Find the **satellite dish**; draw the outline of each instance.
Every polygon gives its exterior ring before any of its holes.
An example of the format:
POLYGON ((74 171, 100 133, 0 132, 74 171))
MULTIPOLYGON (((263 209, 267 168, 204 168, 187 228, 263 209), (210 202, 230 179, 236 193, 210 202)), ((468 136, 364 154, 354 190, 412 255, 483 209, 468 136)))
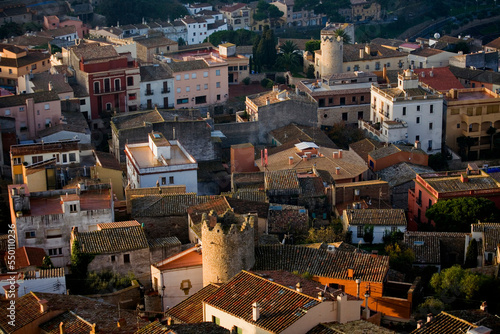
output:
POLYGON ((441 37, 439 33, 435 33, 434 36, 435 39, 439 39, 441 37))

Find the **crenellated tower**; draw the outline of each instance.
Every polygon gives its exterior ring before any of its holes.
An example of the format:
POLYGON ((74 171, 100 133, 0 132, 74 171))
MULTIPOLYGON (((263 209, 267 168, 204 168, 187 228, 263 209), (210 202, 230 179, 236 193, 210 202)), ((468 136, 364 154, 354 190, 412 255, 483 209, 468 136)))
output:
POLYGON ((255 262, 255 252, 254 225, 256 222, 253 216, 239 219, 232 211, 228 210, 223 216, 218 217, 214 211, 207 215, 203 214, 201 231, 202 237, 203 284, 205 286, 211 283, 224 283, 228 281, 242 270, 248 270, 252 268, 255 262))
POLYGON ((336 31, 338 27, 332 24, 328 24, 325 28, 321 30, 321 57, 320 72, 321 78, 329 78, 331 75, 341 73, 343 72, 342 66, 343 64, 343 41, 342 37, 336 35, 336 31))

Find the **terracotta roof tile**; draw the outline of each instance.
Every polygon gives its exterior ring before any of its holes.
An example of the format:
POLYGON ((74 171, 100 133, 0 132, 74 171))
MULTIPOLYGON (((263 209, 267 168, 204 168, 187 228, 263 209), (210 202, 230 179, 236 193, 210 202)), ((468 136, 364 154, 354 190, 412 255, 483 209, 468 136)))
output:
POLYGON ((120 164, 116 158, 110 153, 94 150, 94 153, 96 157, 97 162, 103 167, 105 168, 117 170, 121 170, 121 168, 120 164))
POLYGON ((405 162, 401 162, 391 166, 378 171, 379 178, 387 182, 391 188, 395 186, 403 184, 407 182, 411 182, 416 178, 416 174, 423 173, 429 173, 433 172, 433 168, 426 166, 422 166, 409 163, 405 162))
POLYGON ((494 189, 498 190, 500 186, 491 176, 487 175, 468 175, 468 182, 462 182, 461 179, 460 174, 446 176, 442 175, 430 174, 419 174, 419 176, 425 180, 433 189, 440 193, 453 192, 459 191, 482 190, 494 189))
POLYGON ((403 209, 352 209, 350 210, 343 210, 349 225, 361 225, 390 226, 405 226, 407 225, 405 213, 403 209))
POLYGON ((308 310, 314 307, 320 303, 317 298, 313 298, 284 286, 270 281, 257 275, 244 271, 237 275, 204 300, 205 303, 224 312, 241 319, 266 331, 274 333, 278 333, 288 328, 306 314, 308 310), (255 302, 259 303, 261 308, 260 317, 257 321, 252 321, 252 304, 255 302))
POLYGON ((466 333, 468 329, 477 328, 476 322, 481 321, 480 325, 485 326, 491 326, 487 328, 493 329, 493 332, 499 329, 499 320, 492 315, 478 310, 468 310, 466 311, 456 311, 442 312, 436 316, 431 322, 425 324, 420 329, 416 329, 410 333, 413 334, 435 334, 433 333, 447 334, 466 333), (496 328, 490 328, 494 326, 490 325, 495 325, 496 328))
POLYGON ((181 194, 151 195, 132 198, 131 202, 132 208, 132 217, 153 217, 175 215, 184 215, 191 206, 210 201, 219 197, 220 196, 198 196, 193 193, 189 193, 185 194, 181 194))
POLYGON ((285 102, 291 100, 298 100, 312 103, 307 97, 294 94, 285 90, 283 90, 278 92, 274 91, 270 91, 256 94, 247 96, 247 100, 251 101, 254 104, 258 107, 262 107, 266 106, 266 101, 268 97, 270 104, 285 102), (279 98, 281 95, 282 99, 279 98))
POLYGON ((43 263, 43 260, 46 255, 44 248, 28 247, 23 247, 15 249, 15 270, 16 270, 30 266, 40 267, 43 263))
POLYGON ((229 197, 229 195, 226 199, 233 210, 237 214, 247 214, 253 212, 257 212, 258 217, 263 218, 268 218, 269 203, 264 202, 260 201, 254 201, 242 199, 235 197, 229 197))
POLYGON ((297 206, 280 204, 269 204, 268 225, 268 233, 286 233, 291 230, 296 233, 300 231, 306 233, 309 226, 309 218, 307 209, 301 206, 297 206))
POLYGON ((6 308, 9 306, 10 300, 4 299, 0 300, 0 328, 6 333, 13 333, 28 325, 37 319, 43 316, 45 314, 40 312, 40 306, 39 301, 43 298, 39 298, 32 292, 31 292, 17 299, 15 305, 15 327, 7 323, 11 320, 7 317, 10 311, 6 308))
MULTIPOLYGON (((0 108, 4 108, 18 106, 22 106, 26 105, 26 99, 33 98, 34 103, 40 103, 54 101, 59 101, 60 99, 56 91, 43 91, 33 93, 0 97, 0 108)), ((0 66, 2 65, 0 62, 0 66)))
POLYGON ((112 253, 148 248, 150 248, 144 232, 141 226, 130 226, 132 227, 114 228, 110 228, 96 231, 86 232, 75 232, 75 238, 80 244, 81 249, 83 253, 112 253))
POLYGON ((250 189, 240 189, 235 192, 233 192, 221 193, 222 196, 230 197, 230 198, 248 201, 255 202, 267 203, 268 199, 266 193, 257 189, 254 190, 250 189))
POLYGON ((24 279, 27 280, 37 279, 52 278, 63 278, 65 277, 65 273, 64 268, 52 268, 50 269, 41 269, 30 271, 25 272, 24 275, 24 279))
POLYGON ((265 187, 267 191, 273 194, 298 194, 300 191, 300 189, 296 170, 290 169, 280 170, 266 171, 264 176, 265 182, 265 187))
POLYGON ((63 322, 64 324, 64 334, 76 334, 91 333, 92 326, 90 323, 71 311, 67 311, 40 325, 39 327, 43 330, 45 334, 60 334, 60 323, 63 322))
MULTIPOLYGON (((365 54, 363 60, 381 59, 388 58, 392 58, 397 57, 406 58, 408 54, 391 49, 383 46, 374 44, 370 44, 370 54, 365 54)), ((361 61, 359 49, 365 48, 365 44, 344 44, 343 60, 344 62, 361 61)))
POLYGON ((135 220, 132 220, 128 221, 115 222, 105 223, 101 223, 97 224, 97 229, 99 230, 116 228, 129 227, 138 226, 142 226, 135 220))
POLYGON ((192 206, 187 209, 187 212, 193 223, 195 224, 201 223, 202 215, 211 211, 215 211, 215 213, 219 216, 223 215, 227 210, 231 210, 231 207, 225 197, 221 196, 221 197, 202 203, 192 206))
POLYGON ((326 147, 334 148, 338 148, 332 140, 322 131, 317 128, 306 126, 298 125, 294 123, 285 126, 274 130, 270 132, 270 135, 275 138, 275 140, 282 144, 294 140, 299 139, 300 141, 313 142, 319 146, 326 147))
POLYGON ((371 254, 362 254, 358 253, 337 251, 333 253, 321 249, 317 249, 287 245, 274 245, 270 246, 262 246, 256 247, 256 262, 254 268, 256 270, 286 270, 291 272, 296 271, 300 273, 307 272, 315 276, 348 280, 347 268, 353 268, 355 277, 360 278, 364 281, 375 282, 383 282, 389 269, 389 258, 386 256, 371 256, 371 254))
POLYGON ((500 37, 497 38, 485 45, 487 47, 498 49, 500 49, 500 37))
POLYGON ((374 150, 384 147, 384 145, 378 141, 371 139, 367 138, 354 143, 353 143, 349 145, 349 150, 351 150, 358 154, 364 161, 368 161, 368 154, 374 150))
POLYGON ((150 248, 165 247, 171 247, 180 246, 181 242, 178 238, 174 236, 175 237, 167 237, 151 239, 148 239, 148 243, 150 248))
POLYGON ((454 238, 463 239, 465 245, 465 239, 468 234, 464 233, 442 232, 413 232, 407 231, 404 236, 404 241, 408 248, 412 249, 415 255, 415 262, 423 264, 441 264, 441 255, 440 250, 441 240, 445 238, 454 238))
POLYGON ((497 245, 500 244, 500 223, 480 223, 478 224, 472 224, 472 230, 475 232, 483 232, 483 247, 485 252, 496 252, 497 245))
POLYGON ((337 323, 327 323, 319 324, 305 334, 368 334, 366 333, 375 334, 390 334, 395 332, 379 326, 364 320, 357 320, 341 324, 337 323))
POLYGON ((448 67, 437 67, 439 68, 427 69, 415 69, 415 73, 419 75, 419 81, 424 83, 434 89, 441 92, 447 91, 451 89, 462 89, 465 87, 463 85, 452 72, 448 67))
POLYGON ((72 140, 68 141, 59 142, 39 143, 31 144, 11 145, 11 154, 14 156, 19 156, 23 155, 40 153, 61 152, 73 151, 79 150, 79 140, 72 140))
POLYGON ((166 315, 171 317, 177 321, 184 323, 198 323, 203 321, 203 310, 202 301, 206 298, 214 293, 219 287, 214 284, 209 284, 197 292, 180 303, 167 310, 166 315))

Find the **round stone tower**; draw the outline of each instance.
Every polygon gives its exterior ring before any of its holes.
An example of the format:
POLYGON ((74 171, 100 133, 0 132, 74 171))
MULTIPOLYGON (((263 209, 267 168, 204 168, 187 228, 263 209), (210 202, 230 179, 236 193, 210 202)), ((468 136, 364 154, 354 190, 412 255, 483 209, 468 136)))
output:
POLYGON ((320 72, 321 78, 327 78, 334 74, 342 73, 343 57, 343 40, 341 37, 337 37, 335 33, 337 29, 334 25, 328 25, 323 29, 321 31, 321 51, 320 72))
POLYGON ((255 252, 254 225, 256 222, 252 216, 241 221, 237 219, 232 211, 227 211, 222 217, 218 217, 212 212, 208 215, 203 215, 201 231, 202 237, 203 286, 205 286, 211 283, 225 283, 232 278, 242 270, 248 270, 252 268, 255 262, 255 252))

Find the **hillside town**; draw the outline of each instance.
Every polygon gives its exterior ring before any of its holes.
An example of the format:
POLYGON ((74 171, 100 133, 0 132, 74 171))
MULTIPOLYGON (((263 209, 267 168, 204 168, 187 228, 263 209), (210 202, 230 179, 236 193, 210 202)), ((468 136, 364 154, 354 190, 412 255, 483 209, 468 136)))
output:
POLYGON ((139 0, 47 1, 2 1, 0 12, 0 332, 22 334, 118 333, 129 334, 191 333, 232 334, 270 333, 338 334, 441 333, 500 334, 500 7, 496 0, 391 2, 384 0, 265 0, 240 2, 183 3, 176 0, 139 0))

